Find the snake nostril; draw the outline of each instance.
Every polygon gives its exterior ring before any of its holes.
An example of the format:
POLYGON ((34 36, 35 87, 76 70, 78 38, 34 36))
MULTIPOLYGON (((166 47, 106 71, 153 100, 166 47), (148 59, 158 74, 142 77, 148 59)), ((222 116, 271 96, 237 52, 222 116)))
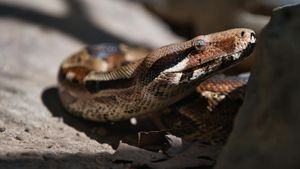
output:
POLYGON ((255 38, 255 33, 251 32, 251 38, 255 38))
POLYGON ((241 37, 244 37, 245 33, 243 30, 241 33, 241 37))

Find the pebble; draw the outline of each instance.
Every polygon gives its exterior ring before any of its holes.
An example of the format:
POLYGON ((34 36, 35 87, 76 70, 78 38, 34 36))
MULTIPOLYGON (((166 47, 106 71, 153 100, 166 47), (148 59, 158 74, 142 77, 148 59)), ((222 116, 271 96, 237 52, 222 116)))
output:
POLYGON ((22 141, 24 139, 20 136, 16 136, 15 139, 18 140, 22 141))
POLYGON ((0 132, 4 132, 6 129, 5 127, 0 127, 0 132))
POLYGON ((30 132, 30 129, 29 128, 25 128, 24 131, 28 133, 30 132))

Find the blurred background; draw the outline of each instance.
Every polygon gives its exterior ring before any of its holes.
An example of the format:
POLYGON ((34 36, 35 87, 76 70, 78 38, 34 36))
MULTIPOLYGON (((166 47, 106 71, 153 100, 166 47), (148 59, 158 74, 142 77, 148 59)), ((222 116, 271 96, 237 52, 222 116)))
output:
MULTIPOLYGON (((6 44, 14 44, 9 47, 16 52, 21 52, 28 50, 28 46, 17 45, 19 41, 25 40, 27 44, 32 44, 31 41, 41 41, 50 43, 61 38, 65 40, 63 46, 58 43, 52 45, 56 51, 61 51, 63 55, 70 53, 86 44, 106 42, 121 42, 154 48, 170 43, 172 43, 193 37, 200 34, 205 34, 236 27, 245 27, 253 29, 258 33, 268 21, 273 8, 283 5, 297 2, 297 0, 266 0, 262 1, 256 0, 251 1, 241 0, 131 0, 53 0, 49 1, 29 0, 0 0, 0 23, 2 35, 0 38, 1 48, 7 47, 6 44), (27 43, 27 36, 30 40, 27 43)), ((253 59, 249 59, 244 65, 240 66, 238 71, 248 71, 253 59)), ((34 46, 29 47, 38 53, 39 49, 34 46)), ((53 69, 51 73, 56 72, 53 69)), ((56 65, 60 63, 55 62, 56 65)))

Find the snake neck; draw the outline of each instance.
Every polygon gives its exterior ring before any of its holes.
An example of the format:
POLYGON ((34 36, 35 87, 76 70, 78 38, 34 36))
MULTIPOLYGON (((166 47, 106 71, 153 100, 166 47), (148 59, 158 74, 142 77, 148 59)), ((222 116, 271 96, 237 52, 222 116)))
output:
POLYGON ((177 63, 182 61, 183 60, 194 50, 195 50, 192 44, 192 40, 184 42, 169 45, 165 46, 162 47, 157 49, 144 58, 143 62, 140 64, 134 73, 136 76, 136 81, 140 86, 144 86, 149 84, 158 79, 162 74, 164 70, 174 67, 177 63))

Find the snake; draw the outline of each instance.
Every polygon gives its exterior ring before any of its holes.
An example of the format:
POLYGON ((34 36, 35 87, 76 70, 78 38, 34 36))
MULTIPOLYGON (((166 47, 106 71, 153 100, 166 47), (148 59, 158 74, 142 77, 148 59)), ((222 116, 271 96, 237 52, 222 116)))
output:
MULTIPOLYGON (((184 111, 188 106, 179 107, 180 116, 172 114, 168 116, 161 111, 186 99, 190 102, 200 99, 191 98, 187 99, 196 91, 201 92, 206 88, 210 88, 214 91, 219 91, 219 101, 222 94, 232 92, 233 90, 246 84, 246 80, 241 80, 239 77, 227 78, 216 74, 229 68, 241 62, 251 54, 256 44, 255 32, 247 28, 236 28, 205 35, 199 35, 189 40, 163 46, 153 50, 144 49, 123 44, 104 43, 87 46, 64 60, 59 68, 58 77, 58 85, 59 97, 64 108, 73 115, 89 120, 101 122, 115 122, 145 115, 157 114, 162 119, 167 119, 166 121, 188 117, 196 124, 201 126, 206 119, 199 116, 199 112, 188 112, 184 111), (221 87, 226 92, 220 92, 221 87)), ((213 96, 211 92, 206 91, 201 95, 212 97, 216 100, 218 100, 217 96, 213 96)), ((215 108, 210 105, 210 113, 215 108)), ((218 121, 216 117, 212 117, 212 121, 218 121)))

